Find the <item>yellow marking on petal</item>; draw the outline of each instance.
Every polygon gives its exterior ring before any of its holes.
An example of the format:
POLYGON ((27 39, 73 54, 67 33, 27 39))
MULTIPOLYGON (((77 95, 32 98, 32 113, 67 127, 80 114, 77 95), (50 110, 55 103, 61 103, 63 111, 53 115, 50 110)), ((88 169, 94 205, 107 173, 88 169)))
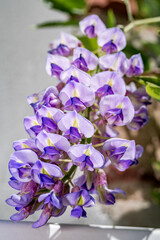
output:
POLYGON ((121 103, 115 108, 122 108, 123 107, 123 103, 121 103))
POLYGON ((62 44, 66 45, 66 42, 64 36, 62 34, 61 39, 61 44, 62 44))
POLYGON ((134 67, 138 65, 138 60, 139 59, 135 58, 132 63, 133 68, 134 67))
POLYGON ((82 195, 81 195, 77 202, 77 206, 78 204, 79 206, 84 204, 83 198, 82 195))
POLYGON ((22 146, 25 148, 29 148, 29 146, 23 143, 22 146))
POLYGON ((33 120, 33 124, 35 125, 39 125, 39 123, 37 121, 33 120))
POLYGON ((106 84, 112 87, 113 83, 111 78, 110 81, 106 84))
POLYGON ((47 142, 48 146, 54 146, 54 145, 50 139, 48 137, 47 142))
POLYGON ((78 97, 79 99, 79 94, 77 90, 75 89, 74 88, 73 97, 78 97))
POLYGON ((118 58, 116 58, 111 67, 113 70, 117 70, 120 64, 121 59, 120 58, 119 56, 118 58))
POLYGON ((16 160, 17 163, 22 163, 24 162, 20 160, 16 160))
POLYGON ((78 75, 76 71, 74 69, 72 76, 77 77, 78 79, 78 75))
POLYGON ((73 127, 76 127, 78 130, 79 126, 78 120, 75 116, 75 118, 73 122, 73 127))
POLYGON ((117 33, 113 34, 112 39, 113 43, 117 38, 117 34, 115 34, 117 33))
POLYGON ((90 147, 83 153, 87 156, 91 156, 91 152, 90 147))
POLYGON ((46 168, 42 168, 42 174, 50 175, 48 173, 45 169, 46 168))
POLYGON ((53 119, 53 117, 49 111, 47 111, 47 117, 51 119, 53 119))

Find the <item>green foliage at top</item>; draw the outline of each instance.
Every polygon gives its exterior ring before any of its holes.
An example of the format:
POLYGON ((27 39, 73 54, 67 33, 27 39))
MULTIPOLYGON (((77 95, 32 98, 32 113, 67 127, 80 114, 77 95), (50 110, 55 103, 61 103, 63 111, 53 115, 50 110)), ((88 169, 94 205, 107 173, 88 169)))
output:
POLYGON ((85 0, 64 0, 66 1, 62 0, 43 0, 44 2, 49 3, 51 8, 54 9, 64 12, 65 12, 71 15, 78 14, 76 15, 83 14, 86 12, 86 5, 85 0))

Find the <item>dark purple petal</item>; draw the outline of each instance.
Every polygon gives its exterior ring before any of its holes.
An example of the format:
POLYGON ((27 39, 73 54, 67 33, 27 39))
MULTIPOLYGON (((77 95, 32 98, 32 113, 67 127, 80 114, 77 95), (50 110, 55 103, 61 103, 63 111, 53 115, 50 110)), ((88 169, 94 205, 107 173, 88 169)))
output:
POLYGON ((95 93, 98 98, 100 98, 107 95, 114 94, 112 90, 111 86, 110 86, 106 84, 104 86, 98 89, 97 89, 96 93, 95 93))
POLYGON ((77 112, 85 110, 86 107, 82 101, 77 97, 72 97, 74 98, 70 98, 65 104, 64 108, 69 111, 76 110, 77 112))
POLYGON ((102 50, 103 51, 107 53, 108 54, 114 53, 117 52, 117 47, 114 43, 113 40, 110 40, 109 42, 103 45, 102 50))
POLYGON ((90 38, 94 38, 98 36, 95 34, 95 26, 93 25, 89 25, 91 26, 87 26, 84 31, 86 35, 90 38))
POLYGON ((82 208, 84 207, 78 206, 76 206, 76 207, 72 209, 71 213, 71 217, 79 218, 82 217, 87 217, 86 211, 82 208))

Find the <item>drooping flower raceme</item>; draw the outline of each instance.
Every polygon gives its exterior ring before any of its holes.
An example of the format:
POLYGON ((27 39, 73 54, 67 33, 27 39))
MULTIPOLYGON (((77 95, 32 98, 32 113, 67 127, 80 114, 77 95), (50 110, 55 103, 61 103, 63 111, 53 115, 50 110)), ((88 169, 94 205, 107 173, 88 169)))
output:
MULTIPOLYGON (((143 88, 136 88, 126 84, 126 78, 138 76, 143 73, 143 64, 140 54, 134 55, 129 59, 121 50, 126 47, 126 39, 122 30, 117 27, 107 28, 97 15, 91 15, 80 21, 80 29, 87 37, 96 39, 98 48, 93 52, 86 48, 77 37, 67 33, 61 33, 59 38, 51 43, 47 56, 46 69, 47 73, 52 77, 56 77, 59 81, 58 85, 49 87, 45 90, 29 96, 27 100, 34 110, 34 114, 24 118, 24 127, 30 138, 16 141, 12 144, 15 151, 11 156, 9 163, 9 169, 11 176, 9 183, 11 187, 19 191, 6 200, 6 203, 16 208, 17 213, 11 216, 12 221, 19 221, 24 219, 35 212, 41 209, 42 212, 39 218, 33 225, 34 228, 42 226, 52 217, 57 217, 62 215, 69 206, 71 207, 71 216, 76 218, 87 217, 86 208, 95 206, 95 200, 92 195, 96 194, 100 203, 108 205, 116 203, 115 194, 125 194, 120 188, 110 189, 107 181, 106 170, 111 164, 120 171, 124 171, 133 165, 138 163, 138 158, 142 156, 143 149, 140 145, 136 145, 135 141, 118 138, 118 132, 116 127, 126 126, 132 130, 138 130, 146 124, 148 120, 147 104, 150 104, 150 99, 143 88), (78 178, 74 178, 77 168, 81 174, 78 178)), ((112 174, 112 169, 109 170, 107 175, 112 174)))

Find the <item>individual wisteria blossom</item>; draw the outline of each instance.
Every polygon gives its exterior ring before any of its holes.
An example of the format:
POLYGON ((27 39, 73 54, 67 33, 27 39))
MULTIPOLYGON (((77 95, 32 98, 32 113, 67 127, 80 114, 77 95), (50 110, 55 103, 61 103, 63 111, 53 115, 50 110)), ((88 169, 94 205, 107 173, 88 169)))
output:
POLYGON ((118 188, 117 188, 113 190, 109 189, 108 186, 107 181, 106 174, 103 169, 98 169, 95 174, 94 180, 94 184, 97 195, 98 193, 99 202, 106 205, 111 205, 115 203, 115 198, 114 194, 120 193, 125 194, 124 191, 118 188))
POLYGON ((97 97, 101 98, 102 97, 106 95, 117 94, 122 95, 124 96, 126 92, 126 86, 124 81, 117 73, 109 71, 105 71, 96 74, 92 77, 91 86, 91 90, 92 88, 94 92, 95 91, 97 97))
POLYGON ((97 67, 98 63, 98 57, 94 54, 88 50, 84 48, 80 47, 76 47, 78 48, 74 49, 73 54, 73 60, 72 64, 78 68, 86 72, 89 70, 93 70, 97 67))
POLYGON ((64 136, 69 139, 70 139, 72 143, 80 141, 82 136, 83 136, 86 138, 90 138, 93 136, 94 132, 94 128, 91 122, 87 119, 82 116, 75 111, 71 111, 71 112, 66 113, 60 120, 58 123, 58 128, 62 131, 64 132, 64 136))
POLYGON ((71 67, 61 73, 60 78, 61 81, 65 83, 69 83, 71 81, 79 82, 87 86, 90 86, 91 80, 91 76, 85 72, 72 65, 71 67))
POLYGON ((115 194, 125 194, 120 188, 110 189, 107 181, 112 173, 112 168, 108 169, 110 164, 120 171, 126 171, 131 165, 136 165, 143 152, 143 147, 136 144, 134 140, 122 139, 119 133, 120 126, 126 126, 130 130, 139 130, 148 122, 148 113, 147 106, 151 103, 150 98, 143 87, 137 88, 130 78, 135 77, 143 73, 143 63, 140 54, 133 55, 129 60, 122 51, 126 44, 124 32, 117 27, 107 28, 97 15, 89 15, 80 22, 80 28, 83 34, 91 38, 97 38, 92 40, 88 39, 90 49, 95 46, 91 43, 96 42, 94 51, 87 50, 85 41, 81 42, 77 37, 63 32, 50 46, 47 57, 46 70, 50 77, 54 76, 59 80, 57 86, 51 86, 44 90, 26 97, 29 105, 33 108, 34 115, 24 117, 24 128, 28 134, 28 138, 15 141, 13 145, 14 151, 11 156, 8 167, 11 175, 9 185, 18 192, 6 200, 7 204, 15 208, 17 212, 11 216, 11 220, 20 221, 40 210, 42 210, 38 219, 33 225, 34 229, 43 226, 52 217, 58 217, 65 213, 67 208, 71 207, 71 216, 76 218, 87 217, 86 208, 95 206, 95 201, 92 195, 96 195, 101 204, 112 205, 116 202, 115 194))
POLYGON ((126 39, 125 35, 122 30, 117 27, 112 27, 114 28, 109 28, 102 32, 98 37, 98 45, 102 47, 102 51, 106 52, 108 54, 118 52, 125 48, 126 44, 126 39))
POLYGON ((117 138, 113 138, 113 139, 106 140, 103 146, 103 150, 105 151, 107 155, 107 159, 120 171, 124 171, 129 167, 134 164, 137 164, 137 159, 135 158, 138 156, 140 156, 140 152, 144 152, 143 151, 142 147, 140 150, 137 151, 140 151, 136 157, 136 149, 135 141, 133 139, 132 141, 124 139, 117 138))
POLYGON ((44 89, 42 92, 31 95, 27 97, 27 99, 28 103, 32 106, 35 112, 43 106, 41 105, 44 105, 48 107, 58 107, 60 105, 60 101, 58 97, 58 93, 59 95, 57 88, 53 86, 50 86, 52 87, 48 87, 45 91, 44 89))
POLYGON ((61 72, 64 70, 65 70, 70 67, 70 60, 67 58, 63 56, 59 56, 50 54, 48 54, 47 58, 46 67, 46 71, 48 75, 57 77, 59 80, 61 72))
POLYGON ((39 123, 41 124, 42 128, 43 129, 47 131, 47 132, 51 132, 56 133, 58 130, 57 124, 62 117, 63 117, 64 113, 60 110, 56 108, 43 106, 37 111, 36 115, 36 119, 37 117, 39 123))
POLYGON ((126 72, 126 75, 129 77, 137 76, 142 74, 144 70, 144 67, 142 59, 140 54, 135 54, 137 55, 134 55, 129 59, 128 64, 128 68, 126 72))
POLYGON ((74 187, 74 188, 71 193, 68 194, 63 197, 63 202, 64 206, 68 206, 69 205, 73 207, 73 209, 71 211, 71 216, 77 218, 83 217, 87 217, 86 211, 82 208, 86 207, 90 207, 94 206, 95 202, 94 198, 88 194, 89 193, 85 190, 81 190, 77 187, 74 187))
POLYGON ((146 106, 142 106, 137 110, 135 110, 135 114, 133 119, 132 120, 127 126, 130 130, 138 130, 144 126, 148 121, 149 120, 147 107, 146 106))
POLYGON ((50 46, 51 50, 48 51, 49 53, 54 55, 57 54, 62 56, 66 56, 66 57, 72 54, 72 50, 77 47, 80 46, 81 46, 81 44, 80 40, 71 34, 65 33, 66 32, 61 32, 59 38, 51 43, 50 46))
POLYGON ((131 122, 134 116, 134 108, 130 100, 127 96, 123 96, 116 94, 112 95, 110 95, 104 96, 101 100, 99 105, 100 107, 100 112, 102 116, 104 116, 107 121, 108 124, 110 125, 123 126, 131 122))
POLYGON ((79 145, 74 145, 69 149, 68 154, 71 159, 72 159, 74 164, 79 166, 81 171, 82 171, 85 169, 92 171, 96 168, 100 168, 103 166, 104 162, 104 156, 91 145, 93 144, 77 144, 79 145))
POLYGON ((91 15, 89 16, 88 16, 81 21, 80 22, 79 24, 80 28, 81 31, 90 38, 94 38, 96 37, 107 28, 106 27, 105 25, 97 15, 91 15))
POLYGON ((55 181, 54 182, 54 178, 62 178, 63 176, 63 174, 60 168, 56 165, 50 164, 52 163, 43 162, 39 160, 34 164, 34 165, 31 170, 31 176, 34 181, 35 182, 39 184, 40 184, 41 188, 44 187, 49 188, 50 190, 50 186, 52 188, 55 181))
POLYGON ((65 86, 61 91, 59 95, 59 98, 64 106, 65 109, 71 111, 71 110, 75 110, 78 112, 86 109, 86 107, 88 107, 92 106, 95 100, 95 95, 93 91, 88 87, 81 83, 78 83, 74 81, 70 81, 69 83, 65 85, 65 86))
POLYGON ((99 65, 102 70, 111 70, 116 72, 121 76, 123 76, 126 72, 128 69, 128 60, 123 52, 117 52, 119 53, 109 54, 105 55, 99 58, 99 65))
POLYGON ((47 132, 43 130, 37 136, 35 141, 38 148, 42 153, 41 158, 45 159, 49 159, 53 161, 59 159, 63 153, 63 151, 66 152, 69 150, 70 146, 70 144, 66 138, 62 136, 57 134, 47 133, 47 132))
POLYGON ((41 215, 39 219, 33 225, 34 229, 43 225, 48 221, 51 216, 57 217, 62 215, 65 211, 66 210, 66 206, 63 206, 62 199, 64 192, 64 188, 66 188, 61 180, 59 180, 55 182, 55 183, 52 190, 48 193, 41 194, 38 199, 38 202, 42 204, 43 204, 43 210, 41 215))
POLYGON ((15 152, 11 155, 9 163, 9 170, 12 176, 17 180, 21 182, 27 182, 31 180, 31 169, 35 163, 39 160, 38 157, 35 152, 30 149, 23 149, 15 152))

